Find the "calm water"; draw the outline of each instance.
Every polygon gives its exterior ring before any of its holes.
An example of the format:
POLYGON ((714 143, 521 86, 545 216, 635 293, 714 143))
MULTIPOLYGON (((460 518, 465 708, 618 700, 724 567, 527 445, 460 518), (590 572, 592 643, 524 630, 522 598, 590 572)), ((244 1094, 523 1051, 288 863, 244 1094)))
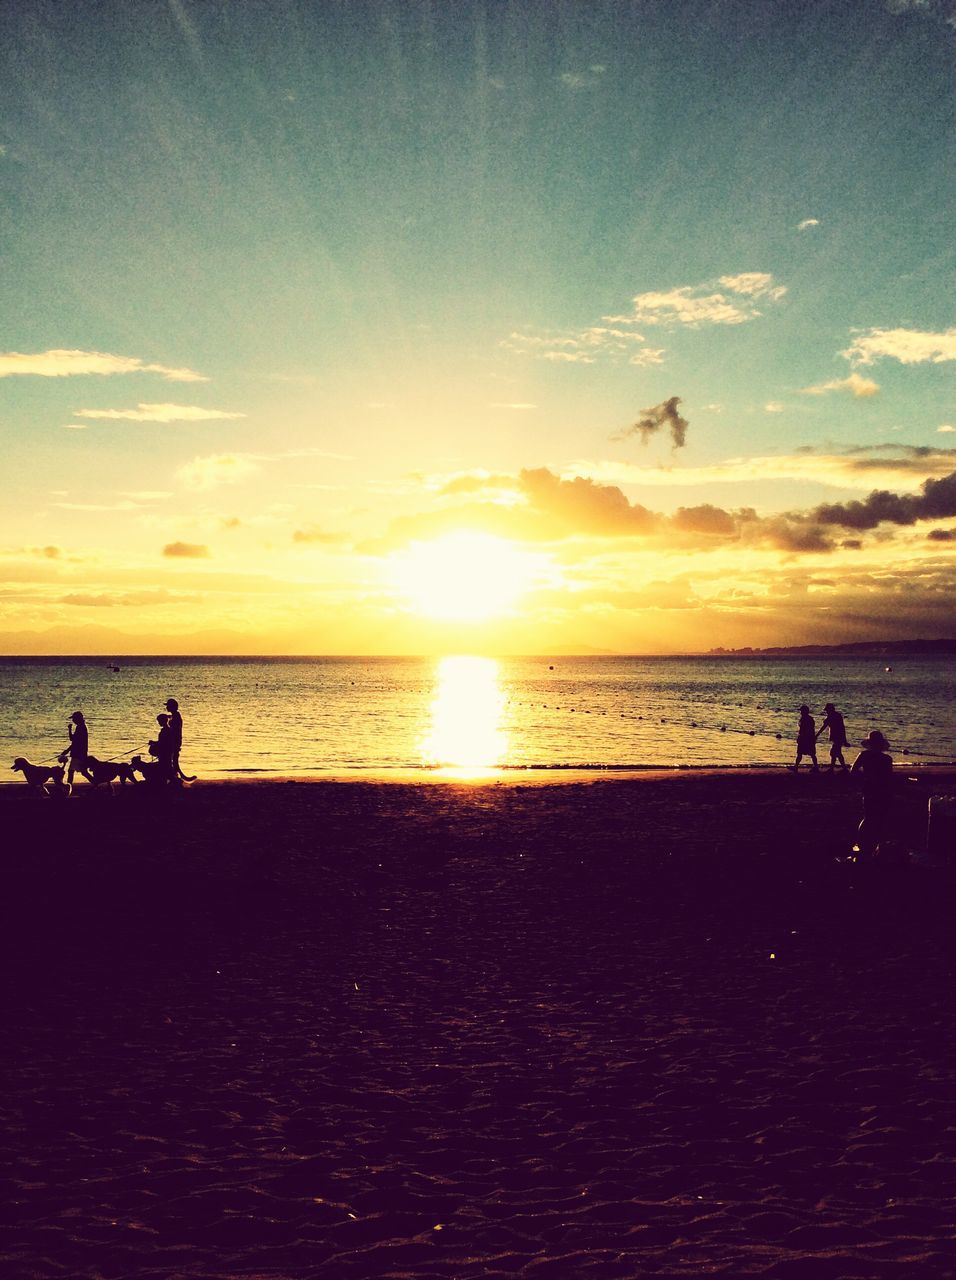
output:
MULTIPOLYGON (((956 666, 953 659, 893 658, 891 671, 880 658, 743 660, 615 657, 499 660, 459 657, 440 659, 117 659, 118 673, 103 660, 0 660, 0 756, 45 760, 64 747, 69 713, 80 708, 88 719, 93 755, 130 758, 155 734, 155 716, 170 695, 179 698, 185 721, 184 768, 206 777, 248 773, 333 773, 445 768, 471 774, 497 768, 781 764, 791 761, 799 703, 809 703, 819 726, 825 701, 833 701, 844 712, 852 744, 875 726, 888 735, 897 761, 956 761, 956 666)), ((821 762, 829 757, 821 739, 821 762)))

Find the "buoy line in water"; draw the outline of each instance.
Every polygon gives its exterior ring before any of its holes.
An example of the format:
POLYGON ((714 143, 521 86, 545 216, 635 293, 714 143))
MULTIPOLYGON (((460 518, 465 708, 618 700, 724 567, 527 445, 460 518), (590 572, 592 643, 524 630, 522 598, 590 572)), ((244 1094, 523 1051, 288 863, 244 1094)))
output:
MULTIPOLYGON (((641 722, 649 725, 662 724, 680 728, 718 733, 733 733, 738 735, 784 742, 796 741, 796 732, 780 732, 763 728, 742 727, 729 721, 713 722, 695 719, 684 719, 670 715, 661 715, 659 707, 644 713, 637 713, 611 708, 581 708, 580 714, 601 716, 612 715, 617 718, 641 722)), ((951 761, 956 752, 939 752, 916 745, 907 744, 896 747, 897 751, 907 755, 930 757, 943 761, 951 761)), ((578 708, 523 699, 514 701, 516 706, 559 712, 563 710, 571 714, 578 714, 578 708)), ((819 740, 821 748, 828 746, 828 739, 823 738, 819 740)))

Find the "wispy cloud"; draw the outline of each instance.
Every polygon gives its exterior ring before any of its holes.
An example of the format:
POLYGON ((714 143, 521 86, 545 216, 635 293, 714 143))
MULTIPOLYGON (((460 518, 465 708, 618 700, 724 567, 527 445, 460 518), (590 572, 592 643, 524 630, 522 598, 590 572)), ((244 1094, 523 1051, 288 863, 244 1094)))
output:
POLYGON ((109 375, 135 373, 150 373, 159 375, 169 381, 190 382, 204 382, 210 379, 187 368, 176 368, 144 361, 139 358, 70 349, 52 349, 45 352, 29 354, 17 352, 0 353, 0 377, 27 375, 46 377, 63 377, 83 375, 109 375))
POLYGON ((688 421, 679 414, 677 406, 681 403, 681 397, 673 396, 658 405, 642 410, 639 419, 612 436, 612 440, 623 440, 639 434, 642 442, 646 446, 651 436, 663 429, 669 430, 674 450, 683 447, 685 443, 688 421))
POLYGON ((269 453, 243 452, 198 456, 178 469, 176 473, 177 477, 186 487, 199 490, 206 490, 242 481, 259 472, 263 463, 270 464, 288 460, 319 458, 335 461, 352 461, 354 456, 311 447, 269 453))
POLYGON ((493 402, 489 404, 489 408, 511 410, 534 410, 540 407, 536 404, 528 402, 493 402))
POLYGON ((169 558, 209 558, 209 548, 205 545, 178 541, 164 545, 162 555, 169 558))
POLYGON ((204 491, 243 481, 261 470, 254 456, 241 453, 202 456, 195 458, 178 469, 176 476, 187 488, 204 491))
POLYGON ((232 420, 246 417, 242 413, 167 403, 141 403, 134 409, 84 409, 76 411, 76 416, 94 420, 121 420, 162 423, 217 420, 232 420))
POLYGON ((297 544, 340 545, 347 539, 340 533, 326 531, 314 526, 309 526, 300 529, 293 530, 292 541, 297 544))
POLYGON ((937 433, 952 433, 956 432, 956 426, 944 424, 937 428, 937 433))
POLYGON ((140 591, 120 592, 79 592, 71 593, 59 598, 58 603, 83 607, 134 607, 141 608, 157 605, 196 603, 202 598, 194 593, 173 592, 165 589, 148 589, 140 591))
POLYGON ((915 490, 924 480, 941 478, 956 469, 956 449, 886 444, 851 448, 841 453, 820 453, 807 449, 788 454, 729 459, 703 467, 657 467, 613 460, 579 460, 569 463, 562 475, 583 474, 598 480, 631 486, 673 488, 732 483, 736 484, 769 481, 802 481, 847 489, 870 489, 875 483, 915 490))
POLYGON ((879 390, 879 384, 854 372, 844 379, 835 379, 801 389, 803 394, 820 395, 832 392, 847 391, 857 398, 868 398, 877 394, 879 390))
POLYGON ((776 401, 769 401, 763 406, 766 413, 780 413, 785 411, 785 406, 782 402, 776 401))
POLYGON ((715 284, 677 287, 669 290, 641 293, 633 298, 634 312, 630 315, 603 317, 606 321, 619 324, 635 323, 649 325, 697 327, 704 325, 734 325, 744 323, 761 315, 756 301, 779 302, 787 292, 786 286, 775 284, 772 274, 757 272, 721 276, 715 284))
POLYGON ((556 331, 537 334, 513 332, 502 345, 520 354, 530 355, 556 363, 594 364, 600 358, 615 359, 626 358, 628 363, 640 366, 662 363, 664 349, 654 350, 643 346, 646 340, 641 333, 618 326, 595 325, 588 328, 574 331, 556 331))
POLYGON ((799 222, 796 229, 801 232, 820 225, 819 219, 814 218, 806 218, 799 222))
POLYGON ((940 363, 956 359, 956 327, 938 333, 900 328, 892 329, 874 328, 854 339, 850 347, 842 353, 846 358, 867 366, 880 358, 889 357, 905 364, 926 363, 940 363))

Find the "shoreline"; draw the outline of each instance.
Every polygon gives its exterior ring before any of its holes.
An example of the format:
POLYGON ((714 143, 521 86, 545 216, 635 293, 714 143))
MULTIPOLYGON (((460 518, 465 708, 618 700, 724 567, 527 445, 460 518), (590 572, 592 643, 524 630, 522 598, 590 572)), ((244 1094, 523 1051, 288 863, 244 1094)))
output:
MULTIPOLYGON (((823 785, 850 783, 850 774, 821 767, 815 772, 802 765, 798 774, 793 774, 789 765, 679 765, 579 766, 575 765, 537 766, 477 770, 456 768, 339 770, 265 773, 252 769, 197 778, 193 783, 185 784, 183 790, 231 785, 258 786, 325 783, 394 786, 465 784, 474 787, 542 786, 579 785, 602 781, 624 782, 661 780, 668 778, 808 778, 823 785)), ((894 761, 894 777, 898 779, 915 775, 956 785, 956 762, 913 763, 894 761)), ((9 777, 0 775, 0 794, 10 790, 30 791, 20 775, 9 777)), ((74 782, 74 794, 106 790, 95 788, 82 777, 74 782)), ((148 789, 139 781, 136 788, 115 784, 115 791, 148 789)))

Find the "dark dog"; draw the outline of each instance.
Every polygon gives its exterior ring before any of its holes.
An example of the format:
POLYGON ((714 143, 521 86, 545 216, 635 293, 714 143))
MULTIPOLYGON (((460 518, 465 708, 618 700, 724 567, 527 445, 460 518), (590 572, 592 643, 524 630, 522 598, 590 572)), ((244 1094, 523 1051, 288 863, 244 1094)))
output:
POLYGON ((131 759, 130 768, 142 775, 144 782, 150 785, 161 785, 169 780, 168 767, 163 763, 156 761, 144 761, 141 756, 137 755, 131 759))
POLYGON ((91 755, 87 757, 84 774, 94 786, 106 784, 107 790, 112 791, 112 783, 118 780, 123 787, 128 782, 136 786, 136 780, 132 765, 125 762, 116 762, 102 761, 91 755))
POLYGON ((33 764, 23 757, 17 757, 11 767, 13 771, 21 771, 28 785, 33 791, 46 792, 48 783, 57 788, 62 787, 63 783, 64 768, 60 766, 49 767, 33 764))

